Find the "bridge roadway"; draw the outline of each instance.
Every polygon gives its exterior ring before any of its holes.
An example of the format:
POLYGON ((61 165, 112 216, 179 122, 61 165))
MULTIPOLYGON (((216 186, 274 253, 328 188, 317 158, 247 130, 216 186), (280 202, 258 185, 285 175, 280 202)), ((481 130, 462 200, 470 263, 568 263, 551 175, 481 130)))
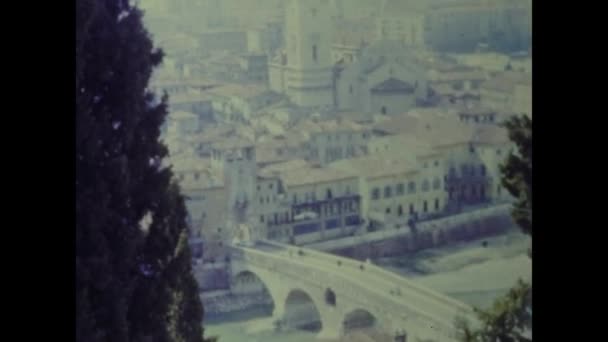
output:
MULTIPOLYGON (((356 307, 362 307, 373 315, 388 331, 407 327, 410 337, 431 338, 437 341, 455 341, 454 320, 458 315, 476 324, 472 308, 460 302, 434 291, 420 286, 398 275, 374 265, 309 249, 282 244, 271 241, 259 241, 253 246, 236 246, 235 248, 249 256, 248 260, 254 265, 252 271, 256 273, 255 269, 266 268, 269 273, 293 273, 292 278, 294 284, 282 284, 291 288, 301 288, 306 292, 306 283, 316 283, 316 293, 324 293, 324 286, 332 285, 331 289, 336 294, 337 306, 342 305, 347 309, 331 314, 341 316, 339 324, 333 317, 330 324, 341 326, 343 315, 356 307), (302 278, 293 280, 294 276, 302 278)), ((322 304, 325 299, 316 299, 316 305, 321 314, 322 323, 324 327, 329 323, 322 304)), ((278 316, 284 315, 284 310, 278 310, 278 316)), ((324 335, 335 335, 324 330, 324 335)), ((280 282, 285 283, 284 277, 280 282)), ((344 333, 339 330, 338 335, 344 333)))

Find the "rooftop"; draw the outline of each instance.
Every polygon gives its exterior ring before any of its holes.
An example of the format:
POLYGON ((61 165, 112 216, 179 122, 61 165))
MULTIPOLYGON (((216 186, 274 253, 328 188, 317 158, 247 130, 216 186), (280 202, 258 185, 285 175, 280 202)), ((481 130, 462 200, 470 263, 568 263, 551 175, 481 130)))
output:
POLYGON ((280 176, 284 183, 289 187, 312 184, 332 182, 357 177, 355 173, 351 171, 345 171, 340 169, 329 167, 316 167, 308 166, 310 167, 291 168, 282 172, 280 176))
POLYGON ((453 68, 450 70, 438 70, 440 71, 433 70, 429 72, 429 80, 437 82, 461 81, 476 80, 482 81, 488 79, 488 76, 484 70, 467 67, 465 70, 465 68, 459 69, 453 68))
POLYGON ((353 131, 357 132, 366 130, 366 127, 351 120, 345 119, 338 119, 334 120, 319 121, 309 120, 303 120, 298 123, 290 129, 290 131, 302 133, 306 135, 318 133, 331 132, 346 132, 353 131))
POLYGON ((169 113, 169 119, 175 120, 192 119, 198 119, 198 116, 195 114, 190 112, 184 111, 174 111, 169 113))
POLYGON ((531 73, 517 72, 511 71, 507 71, 497 75, 493 78, 483 83, 482 86, 483 88, 492 90, 497 91, 508 92, 512 92, 516 84, 531 84, 531 73))
POLYGON ((287 171, 295 169, 307 169, 311 167, 310 163, 304 160, 300 159, 296 159, 287 161, 267 166, 258 170, 258 175, 264 177, 275 177, 287 171))
POLYGON ((247 99, 253 98, 261 95, 265 93, 269 92, 269 90, 266 86, 259 84, 229 84, 221 86, 209 90, 209 93, 216 96, 227 97, 237 97, 247 99))
POLYGON ((239 137, 222 137, 217 140, 213 142, 213 148, 221 150, 227 150, 241 148, 249 147, 253 147, 255 145, 250 140, 239 137))
POLYGON ((397 157, 392 153, 378 153, 361 157, 340 160, 331 164, 329 166, 339 169, 345 170, 350 172, 354 172, 358 175, 370 179, 409 173, 417 172, 417 168, 416 163, 409 158, 401 156, 397 157))
POLYGON ((169 96, 169 104, 177 104, 195 102, 199 102, 210 101, 213 97, 209 93, 195 90, 190 90, 188 91, 174 94, 169 96))

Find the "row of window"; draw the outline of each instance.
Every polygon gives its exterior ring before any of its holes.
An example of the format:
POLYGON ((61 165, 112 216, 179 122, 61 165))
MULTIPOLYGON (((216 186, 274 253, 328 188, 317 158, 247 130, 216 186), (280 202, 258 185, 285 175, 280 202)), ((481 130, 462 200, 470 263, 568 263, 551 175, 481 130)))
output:
MULTIPOLYGON (((385 186, 383 190, 383 198, 390 198, 394 196, 400 196, 405 195, 405 187, 403 183, 395 185, 394 192, 392 186, 385 186)), ((431 188, 431 184, 429 180, 424 180, 421 184, 421 192, 429 192, 431 188)), ((377 200, 381 198, 381 192, 380 188, 373 188, 371 196, 373 200, 377 200)), ((408 183, 407 192, 408 194, 412 194, 416 193, 416 183, 412 181, 408 183)), ((438 177, 433 180, 432 186, 433 190, 439 190, 441 187, 441 181, 438 177)))
MULTIPOLYGON (((485 165, 479 165, 479 167, 474 166, 476 165, 470 165, 465 164, 461 165, 461 175, 464 176, 476 176, 477 174, 477 170, 479 171, 479 175, 482 176, 486 176, 487 171, 485 165)), ((451 166, 450 171, 450 176, 455 177, 456 175, 456 168, 451 166)))
MULTIPOLYGON (((422 213, 427 213, 432 210, 436 212, 441 210, 440 203, 441 205, 440 199, 436 198, 433 202, 433 209, 431 209, 427 200, 423 201, 422 208, 422 213)), ((396 209, 395 214, 400 217, 405 214, 403 205, 399 204, 396 209)), ((408 214, 411 215, 415 213, 415 209, 414 204, 409 204, 408 210, 408 214)), ((392 207, 387 207, 384 212, 388 215, 392 214, 392 207)))
POLYGON ((357 212, 358 208, 357 204, 352 201, 345 201, 340 205, 336 203, 327 205, 322 210, 320 206, 311 209, 297 210, 297 209, 291 212, 279 213, 274 213, 271 217, 271 215, 266 216, 262 215, 260 217, 260 223, 266 223, 269 225, 273 225, 289 223, 293 222, 294 216, 306 211, 311 211, 315 212, 319 216, 322 214, 327 217, 332 216, 339 214, 352 213, 357 212))
MULTIPOLYGON (((304 193, 304 198, 303 203, 306 203, 312 201, 316 201, 317 197, 315 192, 311 192, 309 193, 304 193)), ((328 188, 325 192, 325 199, 331 199, 333 198, 333 194, 332 190, 328 188)), ((298 204, 299 199, 298 195, 294 193, 292 196, 292 203, 294 204, 298 204)), ((344 193, 344 196, 348 196, 351 195, 351 191, 349 186, 347 186, 344 193)))
MULTIPOLYGON (((342 140, 340 138, 342 134, 340 133, 338 133, 334 135, 327 134, 326 137, 326 141, 331 141, 333 140, 338 141, 342 140)), ((369 136, 370 135, 366 132, 360 134, 363 139, 367 139, 369 136)), ((349 141, 353 139, 353 134, 355 133, 348 133, 347 138, 349 141)), ((316 140, 314 136, 312 141, 316 140)))
MULTIPOLYGON (((274 184, 273 183, 269 183, 268 185, 268 189, 272 190, 274 188, 274 184)), ((257 185, 257 191, 261 191, 261 185, 257 185)))

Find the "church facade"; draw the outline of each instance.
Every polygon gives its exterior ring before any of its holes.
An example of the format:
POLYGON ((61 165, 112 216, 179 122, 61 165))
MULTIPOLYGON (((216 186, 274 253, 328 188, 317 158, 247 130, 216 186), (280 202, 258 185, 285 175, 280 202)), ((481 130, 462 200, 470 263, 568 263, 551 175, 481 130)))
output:
POLYGON ((413 56, 412 46, 402 41, 378 41, 368 45, 363 42, 361 48, 356 51, 356 58, 337 58, 332 50, 331 34, 332 26, 331 16, 334 11, 328 0, 290 0, 286 8, 286 49, 278 53, 269 64, 269 78, 271 90, 286 95, 296 106, 332 109, 342 111, 354 111, 370 113, 380 113, 388 115, 402 113, 414 107, 419 99, 425 99, 427 95, 426 77, 423 69, 417 65, 413 56))

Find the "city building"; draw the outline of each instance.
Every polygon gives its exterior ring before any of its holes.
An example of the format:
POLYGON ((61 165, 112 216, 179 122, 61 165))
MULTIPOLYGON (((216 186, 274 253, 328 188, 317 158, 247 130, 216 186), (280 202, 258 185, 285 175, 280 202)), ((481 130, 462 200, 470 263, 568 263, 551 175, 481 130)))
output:
POLYGON ((531 0, 457 0, 453 1, 435 0, 416 0, 412 1, 392 0, 383 0, 381 6, 380 14, 377 18, 377 39, 393 40, 403 42, 411 46, 423 46, 442 52, 473 51, 482 43, 488 45, 494 49, 507 51, 528 50, 531 39, 531 0))
POLYGON ((190 88, 185 91, 177 93, 169 97, 169 110, 172 112, 190 112, 198 116, 200 122, 211 122, 214 120, 212 103, 212 97, 208 94, 202 91, 190 88))
POLYGON ((252 82, 257 82, 266 84, 268 81, 268 62, 266 54, 258 53, 248 53, 240 57, 240 66, 242 74, 245 80, 252 82))
POLYGON ((332 70, 333 64, 331 58, 331 9, 329 1, 317 0, 289 0, 286 5, 285 30, 286 49, 277 56, 270 64, 270 81, 271 89, 279 93, 286 94, 294 104, 303 107, 329 107, 333 105, 332 90, 332 70))
POLYGON ((314 163, 321 165, 326 165, 334 161, 347 158, 352 158, 366 153, 367 142, 371 136, 371 132, 363 126, 349 120, 339 120, 318 121, 308 120, 300 122, 291 128, 289 132, 299 132, 305 135, 306 140, 301 147, 306 159, 314 163))
POLYGON ((264 215, 260 215, 260 222, 265 222, 267 226, 267 234, 268 238, 296 244, 310 243, 353 234, 360 227, 360 202, 358 177, 354 173, 333 168, 313 166, 301 159, 284 163, 268 166, 260 171, 260 180, 259 189, 263 189, 265 183, 272 194, 260 196, 260 200, 270 204, 264 215))
POLYGON ((531 73, 527 73, 514 71, 507 71, 498 74, 482 84, 480 89, 481 103, 484 107, 495 109, 500 111, 509 112, 523 110, 524 113, 531 112, 531 84, 532 80, 531 73))
POLYGON ((213 110, 217 121, 230 123, 239 122, 249 122, 252 118, 252 114, 280 100, 281 96, 272 92, 264 84, 227 84, 211 89, 208 91, 212 98, 213 110))
POLYGON ((271 90, 284 94, 295 104, 302 107, 318 107, 333 108, 343 111, 352 111, 377 112, 385 114, 399 113, 415 106, 419 99, 425 99, 427 95, 425 75, 416 62, 407 46, 400 42, 388 41, 377 41, 359 50, 355 47, 340 48, 346 55, 339 57, 340 49, 332 51, 332 28, 328 1, 315 1, 290 0, 286 20, 287 48, 274 58, 269 66, 271 90))
POLYGON ((208 30, 199 34, 199 45, 210 51, 217 50, 223 50, 238 53, 245 53, 247 50, 247 32, 245 29, 233 28, 220 28, 208 30))
MULTIPOLYGON (((445 192, 442 187, 440 176, 432 177, 430 173, 425 174, 419 166, 416 157, 399 155, 394 153, 377 152, 367 156, 350 159, 345 159, 331 164, 332 167, 339 168, 343 170, 355 170, 360 177, 360 188, 362 215, 367 225, 370 230, 406 225, 409 219, 418 219, 430 214, 442 212, 445 205, 445 192)), ((428 167, 437 168, 436 175, 441 174, 439 156, 433 156, 434 161, 426 161, 428 167)))

